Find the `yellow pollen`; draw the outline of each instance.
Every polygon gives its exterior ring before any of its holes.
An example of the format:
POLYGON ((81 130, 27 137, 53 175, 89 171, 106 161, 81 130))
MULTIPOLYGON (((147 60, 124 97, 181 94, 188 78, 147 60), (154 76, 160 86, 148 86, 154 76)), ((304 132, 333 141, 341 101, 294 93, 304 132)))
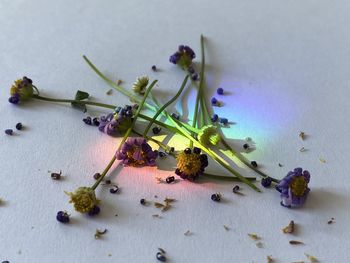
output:
POLYGON ((291 190, 294 196, 300 197, 304 194, 307 187, 307 184, 304 177, 302 176, 296 176, 292 181, 290 185, 291 190))

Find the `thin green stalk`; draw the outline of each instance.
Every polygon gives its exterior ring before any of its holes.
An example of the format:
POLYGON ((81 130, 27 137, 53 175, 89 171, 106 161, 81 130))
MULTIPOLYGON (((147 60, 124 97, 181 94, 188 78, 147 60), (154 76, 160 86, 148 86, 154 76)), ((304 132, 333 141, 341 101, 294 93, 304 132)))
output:
MULTIPOLYGON (((208 178, 221 180, 232 181, 242 181, 239 178, 230 176, 231 177, 227 176, 214 175, 207 173, 203 173, 203 176, 208 178)), ((244 177, 248 180, 250 181, 254 181, 257 179, 254 177, 244 177)))
POLYGON ((105 108, 114 109, 115 109, 115 106, 113 105, 88 101, 73 100, 67 99, 57 99, 45 97, 37 95, 33 95, 33 98, 45 101, 55 102, 70 103, 75 102, 87 105, 91 105, 105 108))
POLYGON ((143 134, 146 135, 153 124, 154 122, 161 113, 171 104, 180 96, 182 92, 185 87, 189 77, 189 75, 187 75, 183 81, 181 86, 180 88, 174 97, 172 98, 166 103, 161 107, 160 107, 156 113, 153 117, 151 121, 150 121, 143 134))
MULTIPOLYGON (((154 86, 156 84, 157 80, 154 80, 147 89, 139 106, 135 114, 135 116, 131 124, 131 125, 126 132, 116 151, 117 152, 119 151, 124 143, 125 142, 132 131, 137 119, 140 112, 142 108, 143 107, 149 93, 154 86)), ((115 161, 116 159, 115 154, 99 178, 94 184, 91 188, 92 188, 94 191, 104 178, 115 161)))
MULTIPOLYGON (((214 152, 208 148, 205 147, 201 144, 189 134, 186 133, 188 132, 183 132, 182 134, 195 143, 198 143, 199 148, 200 148, 205 152, 211 157, 224 167, 224 168, 237 177, 243 182, 245 183, 256 191, 261 192, 261 190, 249 181, 243 176, 241 175, 231 167, 229 165, 227 162, 214 152)), ((173 123, 175 127, 182 131, 182 128, 169 116, 170 119, 173 123)))
MULTIPOLYGON (((119 86, 100 72, 94 64, 84 55, 83 54, 83 58, 92 69, 98 75, 113 88, 128 97, 134 101, 138 103, 140 103, 140 99, 129 92, 123 88, 119 86)), ((144 106, 154 111, 156 111, 156 108, 153 106, 147 103, 145 103, 144 106)))
MULTIPOLYGON (((118 106, 107 104, 94 102, 88 101, 82 101, 66 99, 57 99, 51 98, 35 95, 33 95, 33 98, 45 101, 55 102, 64 103, 70 103, 74 102, 79 103, 86 105, 90 105, 99 107, 111 109, 114 109, 118 106)), ((156 120, 154 120, 154 123, 168 130, 173 132, 177 132, 177 128, 176 130, 175 127, 172 126, 156 120)), ((146 115, 144 115, 140 113, 139 116, 140 118, 151 122, 152 118, 146 115)))

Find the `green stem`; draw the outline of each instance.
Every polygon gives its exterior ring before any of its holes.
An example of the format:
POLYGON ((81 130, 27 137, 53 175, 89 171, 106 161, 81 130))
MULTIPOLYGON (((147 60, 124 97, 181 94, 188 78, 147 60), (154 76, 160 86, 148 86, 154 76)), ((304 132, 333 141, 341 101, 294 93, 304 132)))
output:
MULTIPOLYGON (((66 99, 57 99, 51 98, 35 95, 33 95, 33 98, 45 101, 55 102, 66 103, 72 103, 77 102, 86 105, 90 105, 104 108, 113 109, 114 109, 118 106, 107 104, 94 102, 88 101, 82 101, 66 99)), ((177 132, 177 130, 176 128, 172 126, 156 120, 154 120, 154 123, 172 132, 177 132)), ((144 115, 140 113, 139 116, 140 118, 151 122, 152 118, 146 115, 144 115)))
MULTIPOLYGON (((231 154, 237 158, 244 164, 259 174, 263 177, 268 178, 266 177, 270 177, 273 182, 278 183, 281 181, 279 180, 269 176, 263 172, 257 169, 256 167, 252 166, 250 162, 245 157, 238 153, 222 138, 221 137, 221 141, 226 148, 231 154)), ((224 154, 231 159, 231 156, 225 151, 223 151, 224 154)))
POLYGON ((224 168, 237 177, 243 182, 255 190, 259 192, 261 192, 262 191, 243 176, 241 175, 231 167, 229 165, 227 162, 214 152, 211 149, 207 148, 201 144, 189 134, 182 129, 169 115, 169 118, 173 123, 176 128, 180 131, 182 131, 182 134, 190 140, 194 142, 194 143, 198 143, 199 148, 200 148, 216 161, 224 167, 224 168))
MULTIPOLYGON (((119 86, 100 72, 94 64, 84 55, 83 54, 83 58, 87 63, 94 71, 98 76, 99 76, 113 88, 131 99, 136 102, 139 103, 140 101, 140 99, 134 95, 123 88, 119 86)), ((156 108, 153 106, 147 103, 145 103, 144 106, 154 111, 156 111, 156 108)))
POLYGON ((171 99, 161 107, 158 110, 149 123, 144 132, 144 136, 147 135, 148 132, 154 122, 161 113, 171 104, 180 96, 182 92, 185 87, 189 77, 189 75, 187 75, 183 81, 181 86, 180 88, 174 97, 171 99))
MULTIPOLYGON (((211 179, 225 180, 228 181, 240 181, 240 179, 236 177, 228 176, 213 175, 213 174, 204 173, 203 176, 211 179)), ((257 179, 254 177, 245 177, 245 178, 250 181, 254 181, 257 179)))
POLYGON ((55 102, 70 103, 74 102, 81 103, 87 105, 91 105, 105 108, 114 109, 115 109, 115 106, 113 105, 88 101, 73 100, 67 99, 57 99, 45 97, 37 95, 33 95, 33 98, 45 101, 55 102))
MULTIPOLYGON (((157 80, 154 80, 150 85, 146 91, 140 104, 136 112, 133 120, 130 127, 128 129, 125 134, 116 151, 117 152, 119 151, 124 143, 125 142, 132 131, 133 129, 139 114, 141 110, 144 105, 146 99, 149 93, 154 86, 156 84, 157 80)), ((99 178, 94 184, 91 188, 94 190, 95 190, 104 178, 115 161, 116 159, 115 154, 99 178)))

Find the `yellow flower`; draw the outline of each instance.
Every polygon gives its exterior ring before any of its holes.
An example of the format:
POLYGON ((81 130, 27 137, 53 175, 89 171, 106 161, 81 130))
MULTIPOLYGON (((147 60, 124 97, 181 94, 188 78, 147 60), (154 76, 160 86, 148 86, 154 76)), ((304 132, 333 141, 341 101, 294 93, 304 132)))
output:
POLYGON ((220 137, 215 126, 211 125, 207 125, 203 127, 202 127, 199 133, 198 134, 198 138, 201 143, 205 145, 216 145, 219 143, 220 139, 220 137))
POLYGON ((74 204, 74 206, 75 210, 81 213, 86 213, 93 209, 93 207, 99 203, 101 201, 96 198, 96 197, 95 193, 93 189, 89 187, 79 187, 74 193, 70 192, 66 192, 66 194, 70 196, 70 198, 71 198, 69 202, 74 204))
POLYGON ((134 83, 132 89, 133 87, 134 92, 138 94, 143 95, 147 86, 149 81, 149 77, 145 75, 145 76, 138 77, 134 83))

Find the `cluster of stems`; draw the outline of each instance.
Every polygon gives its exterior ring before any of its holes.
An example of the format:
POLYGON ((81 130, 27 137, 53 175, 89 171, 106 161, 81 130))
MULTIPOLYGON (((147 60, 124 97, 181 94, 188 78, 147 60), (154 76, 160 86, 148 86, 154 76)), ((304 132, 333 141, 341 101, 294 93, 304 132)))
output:
MULTIPOLYGON (((148 132, 154 124, 168 130, 169 132, 178 134, 189 140, 189 148, 195 146, 199 148, 228 171, 231 176, 223 176, 204 173, 207 177, 226 180, 240 181, 246 184, 255 190, 260 191, 258 187, 252 183, 256 177, 244 177, 238 172, 222 157, 216 152, 214 147, 217 147, 227 157, 232 161, 234 157, 238 158, 240 161, 263 177, 269 177, 264 173, 254 166, 241 154, 235 151, 226 141, 219 127, 217 129, 220 139, 221 145, 212 147, 203 144, 196 138, 202 127, 212 123, 210 116, 209 110, 203 90, 205 85, 205 66, 204 39, 201 35, 201 59, 200 80, 198 85, 194 80, 192 83, 197 89, 192 126, 186 123, 176 119, 172 115, 167 112, 166 108, 177 100, 186 86, 189 79, 187 73, 178 91, 173 98, 172 98, 162 106, 151 91, 158 80, 153 81, 148 87, 142 98, 126 90, 108 78, 98 70, 96 66, 85 56, 82 57, 94 71, 98 75, 113 88, 124 95, 130 98, 133 102, 138 103, 139 107, 133 117, 133 122, 124 135, 116 151, 120 150, 123 144, 132 133, 142 136, 146 139, 154 142, 160 147, 175 157, 177 152, 171 152, 169 147, 160 141, 148 136, 148 132), (142 133, 135 129, 135 124, 138 119, 142 119, 149 123, 142 133), (146 108, 156 113, 152 117, 142 114, 141 110, 146 108), (166 118, 171 124, 156 120, 160 117, 166 118)), ((118 106, 85 100, 79 100, 60 99, 44 97, 37 92, 32 98, 46 101, 68 103, 78 103, 81 105, 87 105, 105 108, 114 110, 118 106)), ((91 187, 94 191, 104 178, 116 160, 115 154, 108 164, 97 181, 91 187)), ((278 184, 279 180, 270 177, 272 181, 278 184)))

